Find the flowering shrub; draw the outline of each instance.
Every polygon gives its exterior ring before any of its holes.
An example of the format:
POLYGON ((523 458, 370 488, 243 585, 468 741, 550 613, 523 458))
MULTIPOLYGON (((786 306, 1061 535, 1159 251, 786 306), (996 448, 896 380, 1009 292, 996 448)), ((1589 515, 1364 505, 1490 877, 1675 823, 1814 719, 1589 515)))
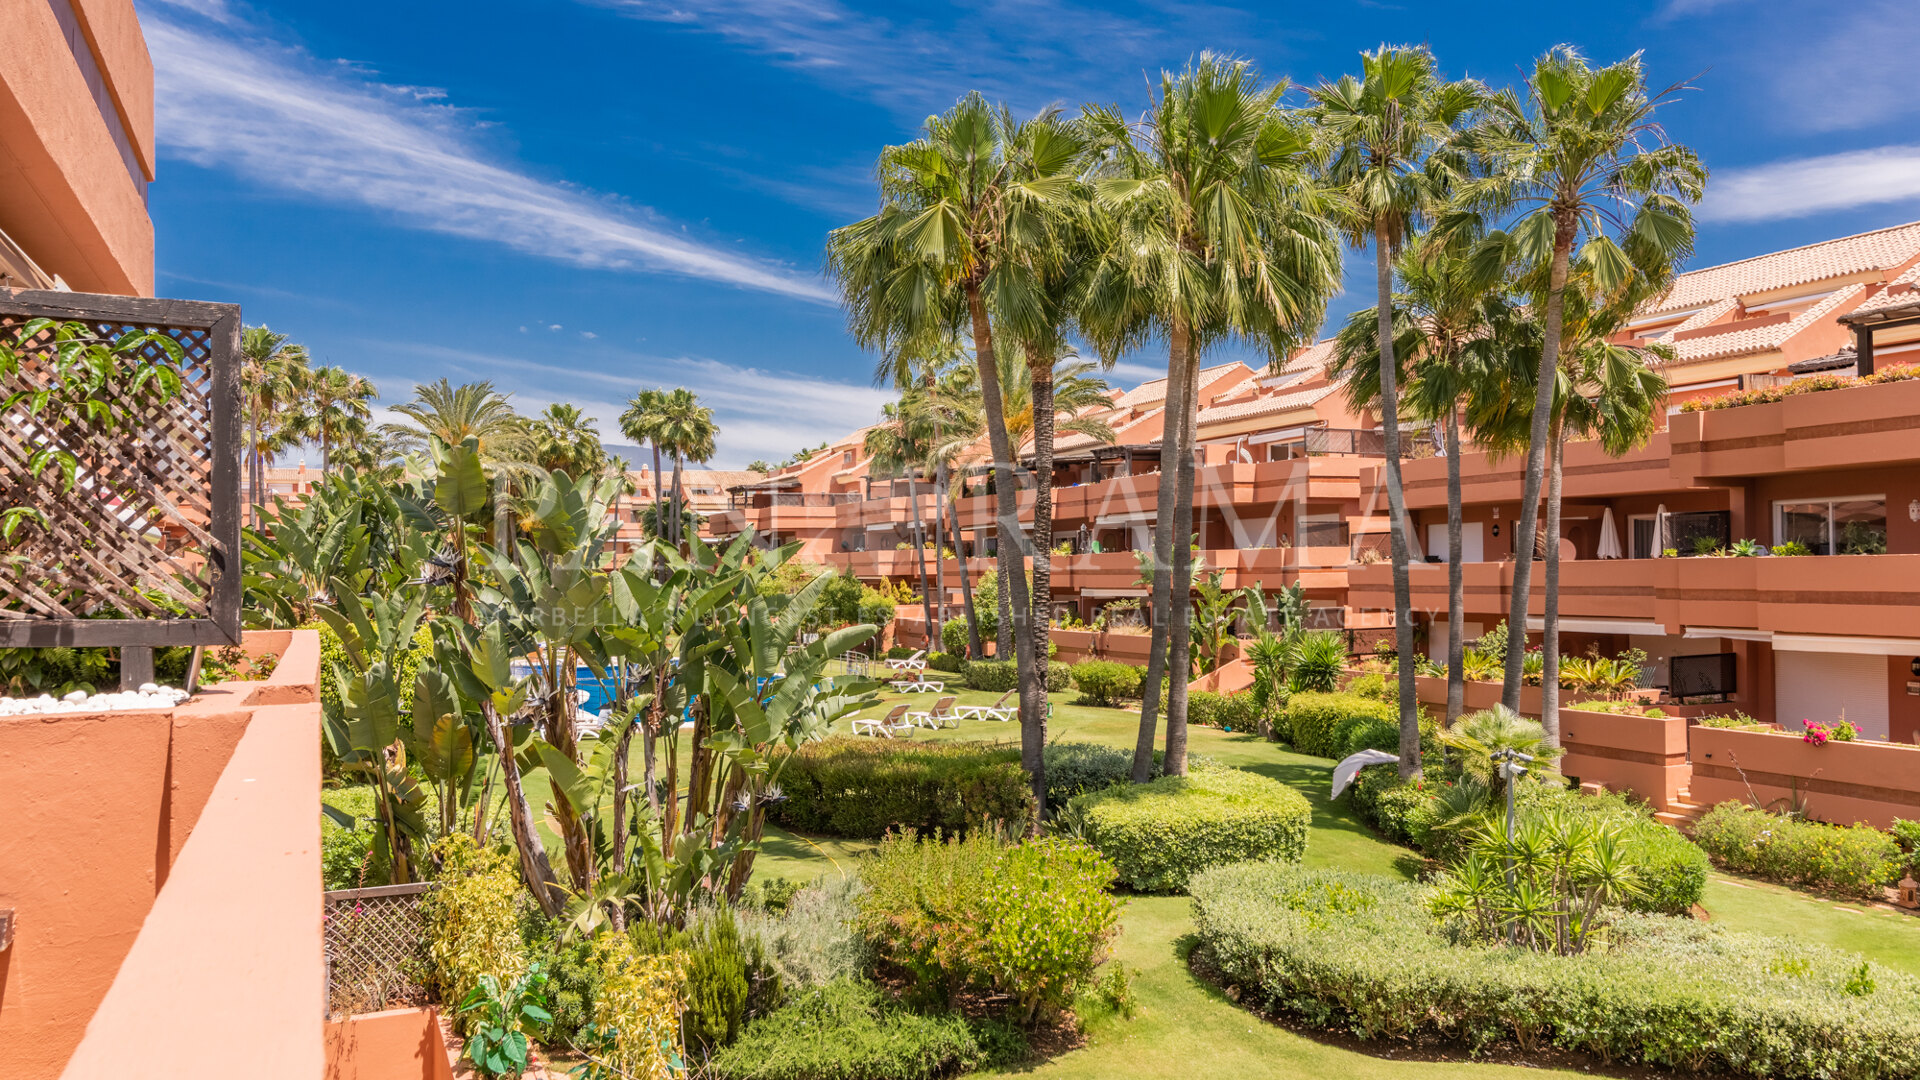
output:
POLYGON ((1734 392, 1709 398, 1690 399, 1679 406, 1682 412, 1701 412, 1781 401, 1790 396, 1861 386, 1920 379, 1920 365, 1902 365, 1887 368, 1865 377, 1826 375, 1814 375, 1785 384, 1766 388, 1734 392))
POLYGON ((859 927, 875 942, 880 958, 907 971, 921 994, 949 999, 967 988, 1008 995, 1026 1021, 1060 1010, 1090 981, 1117 929, 1119 905, 1106 890, 1114 878, 1113 864, 1079 841, 1051 838, 1009 844, 983 833, 960 839, 920 841, 913 833, 892 834, 860 869, 868 890, 860 899, 859 927))
POLYGON ((1876 900, 1882 887, 1895 881, 1906 859, 1891 835, 1865 825, 1842 827, 1774 814, 1731 800, 1715 807, 1695 824, 1694 839, 1723 868, 1781 882, 1876 900))
POLYGON ((1847 742, 1855 741, 1859 734, 1857 726, 1843 719, 1830 724, 1804 720, 1803 742, 1815 746, 1821 746, 1830 741, 1847 742))

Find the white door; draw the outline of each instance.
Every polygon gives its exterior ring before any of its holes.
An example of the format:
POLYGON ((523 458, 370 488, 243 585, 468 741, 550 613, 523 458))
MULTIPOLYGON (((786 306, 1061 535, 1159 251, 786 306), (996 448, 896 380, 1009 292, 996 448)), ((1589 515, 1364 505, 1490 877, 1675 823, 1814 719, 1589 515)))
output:
POLYGON ((1775 720, 1791 730, 1803 730, 1806 720, 1830 723, 1844 716, 1866 737, 1885 740, 1889 734, 1888 661, 1884 656, 1775 651, 1775 720))
MULTIPOLYGON (((1485 561, 1484 552, 1483 525, 1479 522, 1462 522, 1461 563, 1468 563, 1485 561)), ((1428 552, 1444 561, 1448 552, 1447 527, 1445 522, 1429 523, 1427 547, 1428 552)))

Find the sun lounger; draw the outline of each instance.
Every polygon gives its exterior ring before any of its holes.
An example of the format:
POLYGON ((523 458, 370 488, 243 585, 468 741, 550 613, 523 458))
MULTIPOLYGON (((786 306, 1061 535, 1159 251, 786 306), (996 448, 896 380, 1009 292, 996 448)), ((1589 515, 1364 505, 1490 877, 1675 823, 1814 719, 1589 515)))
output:
POLYGON ((906 718, 910 725, 923 725, 930 729, 956 726, 956 718, 953 708, 956 698, 950 696, 939 698, 930 710, 908 712, 906 718))
POLYGON ((956 711, 958 717, 983 721, 1011 721, 1018 713, 1018 704, 1008 705, 1009 700, 1018 692, 1011 689, 990 705, 969 705, 959 707, 956 711))
POLYGON ((892 738, 911 734, 914 725, 905 719, 908 710, 906 704, 897 704, 884 717, 856 719, 850 724, 853 734, 865 734, 877 737, 892 738))

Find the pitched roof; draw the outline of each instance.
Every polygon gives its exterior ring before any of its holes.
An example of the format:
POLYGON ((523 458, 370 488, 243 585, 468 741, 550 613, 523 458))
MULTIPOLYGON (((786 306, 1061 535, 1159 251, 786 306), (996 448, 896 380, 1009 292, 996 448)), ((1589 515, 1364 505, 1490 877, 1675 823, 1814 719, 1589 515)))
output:
MULTIPOLYGON (((1113 427, 1115 437, 1113 445, 1140 444, 1157 442, 1161 434, 1161 419, 1165 410, 1154 408, 1135 418, 1113 427), (1152 428, 1153 432, 1150 437, 1146 437, 1148 428, 1152 428), (1134 437, 1128 439, 1130 432, 1134 437)), ((1090 435, 1074 432, 1061 435, 1055 440, 1055 453, 1106 444, 1090 435)))
MULTIPOLYGON (((1808 327, 1829 317, 1836 308, 1852 300, 1864 291, 1866 286, 1857 283, 1838 290, 1790 320, 1742 329, 1730 329, 1725 332, 1673 342, 1677 362, 1682 364, 1776 349, 1808 327)), ((1726 301, 1707 310, 1723 312, 1732 305, 1732 301, 1726 301)), ((1738 328, 1739 322, 1724 325, 1738 328)), ((1709 314, 1704 310, 1697 318, 1709 314)))
POLYGON ((1887 288, 1863 301, 1848 315, 1860 314, 1911 303, 1916 299, 1914 288, 1920 288, 1920 262, 1916 264, 1890 282, 1887 288), (1906 285, 1910 288, 1898 288, 1906 285))
POLYGON ((1875 269, 1898 267, 1920 254, 1920 221, 1745 259, 1678 275, 1665 295, 1642 309, 1643 314, 1682 310, 1733 298, 1875 269))
POLYGON ((1198 424, 1203 425, 1231 420, 1279 414, 1316 404, 1340 388, 1340 383, 1331 383, 1317 387, 1281 394, 1258 397, 1202 410, 1198 416, 1198 424))
MULTIPOLYGON (((1158 405, 1165 400, 1167 379, 1165 377, 1144 383, 1120 396, 1115 403, 1117 407, 1130 408, 1158 405)), ((1199 374, 1199 385, 1204 388, 1245 365, 1235 362, 1202 369, 1199 374)))

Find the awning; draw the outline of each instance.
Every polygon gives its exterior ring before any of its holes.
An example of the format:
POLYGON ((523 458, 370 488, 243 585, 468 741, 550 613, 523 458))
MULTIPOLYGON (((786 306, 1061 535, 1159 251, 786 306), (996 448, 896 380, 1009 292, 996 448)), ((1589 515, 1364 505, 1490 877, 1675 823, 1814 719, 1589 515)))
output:
MULTIPOLYGON (((1619 619, 1573 618, 1561 617, 1558 621, 1559 630, 1564 633, 1663 635, 1669 633, 1664 625, 1658 621, 1619 619)), ((1541 617, 1529 616, 1526 624, 1530 632, 1541 632, 1544 628, 1544 621, 1541 617)))
POLYGON ((1146 510, 1112 515, 1103 515, 1096 518, 1095 527, 1109 527, 1153 523, 1156 517, 1156 510, 1146 510))
POLYGON ((1095 599, 1145 597, 1150 596, 1150 590, 1143 588, 1084 588, 1079 591, 1083 597, 1095 599))
POLYGON ((1771 644, 1776 651, 1891 656, 1920 656, 1920 639, 1793 634, 1776 632, 1772 635, 1771 644))

